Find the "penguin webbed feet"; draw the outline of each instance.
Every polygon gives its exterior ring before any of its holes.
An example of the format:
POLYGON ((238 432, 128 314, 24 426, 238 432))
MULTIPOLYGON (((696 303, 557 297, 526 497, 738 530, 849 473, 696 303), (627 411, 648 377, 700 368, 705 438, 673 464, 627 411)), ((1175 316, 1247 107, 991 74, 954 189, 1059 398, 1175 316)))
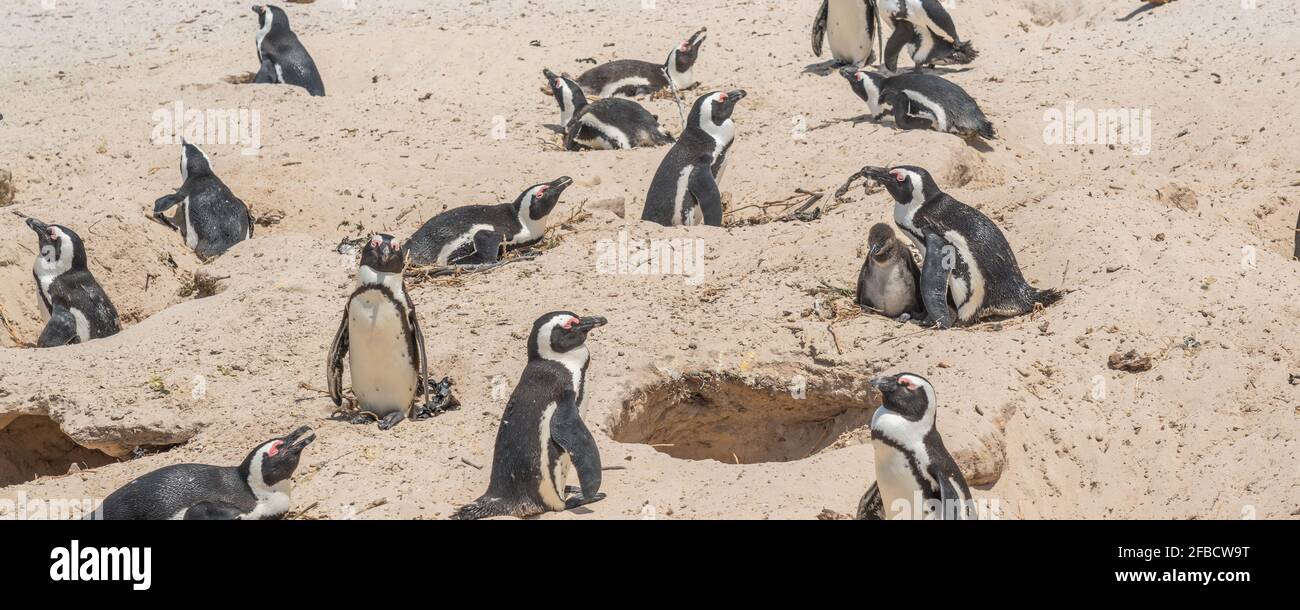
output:
POLYGON ((385 431, 390 429, 398 424, 406 418, 406 414, 399 410, 390 413, 381 419, 380 420, 378 425, 379 429, 385 431))
POLYGON ((412 419, 420 421, 432 418, 451 410, 458 410, 461 404, 453 394, 451 389, 454 383, 449 377, 444 377, 437 385, 429 390, 430 398, 425 404, 414 409, 412 415, 412 419))
POLYGON ((606 494, 602 492, 597 492, 590 498, 585 497, 579 488, 574 486, 567 486, 565 491, 569 498, 565 502, 565 510, 569 510, 589 504, 594 503, 606 498, 606 494))

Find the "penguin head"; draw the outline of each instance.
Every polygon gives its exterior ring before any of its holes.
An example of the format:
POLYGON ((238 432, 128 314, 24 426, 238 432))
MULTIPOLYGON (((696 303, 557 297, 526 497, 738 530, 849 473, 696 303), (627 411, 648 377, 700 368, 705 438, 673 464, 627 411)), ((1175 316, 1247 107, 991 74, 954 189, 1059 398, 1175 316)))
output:
POLYGON ((675 68, 678 73, 684 73, 689 71, 697 60, 699 50, 707 37, 707 28, 702 28, 671 52, 669 58, 669 67, 675 68))
POLYGON ((39 253, 37 257, 35 268, 38 275, 53 277, 70 270, 85 270, 87 266, 86 252, 82 239, 72 230, 61 225, 51 225, 29 217, 26 221, 27 226, 37 233, 39 244, 39 253))
POLYGON ((588 334, 592 329, 607 324, 607 319, 597 316, 581 317, 570 311, 557 311, 543 315, 536 320, 530 335, 528 347, 530 360, 543 359, 563 359, 566 355, 583 348, 588 334))
POLYGON ((861 170, 861 175, 873 180, 884 186, 898 204, 913 205, 918 206, 941 192, 929 172, 919 167, 903 165, 891 168, 865 167, 861 170))
POLYGON ((279 6, 269 5, 252 5, 252 11, 258 15, 259 30, 265 32, 273 30, 281 31, 290 29, 287 14, 279 6))
POLYGON ((286 436, 265 442, 250 453, 239 468, 245 479, 254 490, 269 488, 287 480, 292 476, 298 465, 302 450, 316 439, 314 432, 309 426, 303 426, 286 436))
POLYGON ((588 104, 586 97, 580 86, 573 80, 556 74, 548 69, 544 69, 544 74, 548 81, 548 85, 562 112, 575 112, 588 104))
POLYGON ((880 114, 880 97, 883 86, 884 76, 875 72, 862 70, 855 66, 847 66, 840 69, 840 74, 848 80, 854 92, 869 105, 873 113, 880 114))
POLYGON ((747 92, 742 89, 728 92, 710 92, 697 99, 693 106, 687 124, 709 131, 726 123, 731 117, 736 104, 742 99, 747 96, 747 92))
POLYGON ((921 376, 910 373, 903 373, 891 376, 877 377, 869 383, 883 395, 881 409, 885 409, 906 419, 913 422, 921 421, 932 414, 935 403, 935 394, 932 384, 921 376))
POLYGON ((384 273, 401 273, 405 266, 405 253, 402 249, 400 240, 389 234, 375 234, 365 246, 362 253, 360 265, 384 273))
POLYGON ((897 254, 900 244, 896 238, 894 230, 886 223, 877 223, 870 230, 868 238, 869 253, 868 258, 877 263, 884 263, 889 261, 897 254))
POLYGON ((552 212, 564 190, 572 184, 573 180, 566 175, 550 182, 533 185, 523 192, 514 203, 514 207, 517 214, 522 214, 526 211, 529 220, 538 221, 543 219, 552 212))
POLYGON ((213 174, 210 158, 201 149, 182 138, 181 164, 182 180, 187 180, 191 177, 209 176, 213 174))

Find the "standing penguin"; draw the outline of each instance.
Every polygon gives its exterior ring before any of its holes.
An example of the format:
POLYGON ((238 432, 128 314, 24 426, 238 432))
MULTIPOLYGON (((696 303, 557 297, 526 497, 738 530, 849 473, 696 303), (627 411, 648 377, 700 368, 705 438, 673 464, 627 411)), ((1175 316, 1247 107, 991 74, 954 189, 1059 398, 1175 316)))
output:
POLYGON ((379 418, 379 429, 387 430, 405 419, 409 410, 414 419, 426 419, 458 404, 447 391, 452 382, 445 378, 439 386, 440 402, 430 401, 425 342, 413 304, 406 290, 403 274, 405 262, 400 242, 391 235, 376 234, 363 251, 357 274, 357 287, 350 296, 327 360, 327 376, 330 395, 336 407, 342 405, 343 357, 349 356, 353 391, 362 413, 356 416, 351 423, 364 424, 379 418), (422 393, 425 406, 416 409, 416 400, 422 393))
POLYGON ((291 508, 291 478, 298 465, 302 450, 316 439, 311 427, 303 426, 287 436, 265 442, 252 451, 239 466, 226 467, 198 464, 176 464, 153 471, 130 482, 105 498, 99 510, 86 519, 123 520, 236 520, 261 520, 282 518, 291 508))
POLYGON ((287 15, 280 7, 272 5, 253 5, 252 10, 258 15, 259 29, 256 35, 256 45, 260 66, 254 82, 261 84, 288 84, 304 88, 313 96, 325 96, 325 91, 321 77, 312 58, 290 27, 287 15))
POLYGON ((996 130, 972 97, 959 86, 936 75, 912 72, 891 77, 846 66, 840 72, 849 82, 854 92, 867 103, 877 121, 883 117, 885 105, 891 106, 896 125, 902 129, 932 129, 960 136, 968 140, 978 137, 996 139, 996 130))
POLYGON ((933 386, 919 375, 904 373, 892 376, 873 379, 870 384, 882 394, 882 404, 873 414, 870 426, 875 457, 876 482, 869 489, 860 503, 857 518, 863 520, 912 519, 972 520, 978 518, 968 484, 955 461, 944 445, 936 426, 937 403, 933 386))
POLYGON ((669 53, 666 63, 660 64, 637 60, 617 60, 592 68, 579 76, 576 81, 589 93, 604 98, 616 96, 633 97, 651 94, 670 87, 680 91, 692 88, 700 82, 693 76, 693 68, 698 58, 699 49, 707 37, 707 28, 702 28, 669 53))
POLYGON ((889 72, 896 72, 898 54, 904 47, 909 47, 912 58, 918 68, 943 60, 949 63, 969 63, 979 54, 969 42, 960 39, 951 16, 939 0, 880 0, 880 9, 883 17, 888 17, 895 29, 886 46, 883 59, 889 72))
POLYGON ((559 76, 547 69, 543 72, 561 109, 561 123, 565 130, 565 150, 578 150, 582 147, 611 150, 658 146, 673 143, 674 139, 659 123, 657 117, 631 99, 612 97, 589 103, 580 86, 572 80, 559 76))
POLYGON ((871 228, 868 238, 869 251, 860 271, 856 292, 856 303, 861 306, 868 307, 888 317, 906 321, 914 317, 922 317, 924 312, 920 294, 920 272, 910 250, 896 238, 894 231, 887 224, 879 223, 871 228))
POLYGON ((822 56, 825 39, 829 33, 832 56, 838 64, 869 65, 875 61, 875 42, 880 35, 877 0, 823 0, 814 22, 811 40, 816 57, 822 56))
POLYGON ((1029 285, 1024 279, 1012 250, 1001 230, 984 214, 942 192, 926 170, 913 166, 899 166, 891 169, 870 167, 863 168, 861 174, 882 184, 895 199, 894 218, 896 224, 914 243, 923 255, 921 293, 929 321, 944 329, 953 323, 948 315, 947 298, 952 297, 958 323, 969 324, 990 317, 1017 316, 1033 311, 1036 305, 1049 306, 1064 296, 1055 289, 1039 290, 1029 285))
POLYGON ((437 215, 425 223, 407 242, 406 251, 412 264, 460 265, 493 263, 497 261, 502 247, 523 248, 536 244, 542 239, 546 230, 547 220, 565 189, 572 184, 573 180, 565 175, 551 182, 531 186, 518 196, 514 202, 495 205, 473 205, 450 209, 437 215))
POLYGON ((585 378, 591 353, 585 343, 589 331, 607 323, 603 317, 582 317, 567 311, 547 313, 535 321, 528 342, 528 362, 503 414, 496 439, 489 488, 478 500, 457 510, 452 519, 467 520, 499 516, 527 516, 544 512, 567 510, 603 499, 605 495, 599 492, 602 474, 599 451, 594 439, 581 418, 580 410, 585 393, 585 378), (570 465, 576 468, 581 488, 565 487, 570 465))
POLYGON ((703 95, 694 103, 683 132, 661 163, 651 183, 641 220, 653 221, 666 226, 707 224, 713 226, 721 226, 723 209, 718 184, 725 169, 727 155, 735 137, 735 125, 731 117, 736 104, 747 95, 743 89, 725 93, 713 92, 703 95))
POLYGON ((154 206, 153 217, 165 225, 180 232, 189 247, 202 259, 218 256, 239 242, 252 237, 254 222, 248 208, 213 172, 209 157, 195 145, 182 141, 181 170, 183 184, 175 193, 158 199, 154 206), (172 218, 167 218, 163 213, 179 204, 180 208, 172 218))
POLYGON ((74 231, 61 225, 50 225, 29 217, 26 221, 27 226, 37 233, 39 253, 34 262, 33 273, 37 286, 37 294, 43 316, 47 322, 37 342, 37 347, 53 347, 84 342, 113 335, 119 332, 118 314, 113 304, 88 268, 88 260, 84 243, 74 231))

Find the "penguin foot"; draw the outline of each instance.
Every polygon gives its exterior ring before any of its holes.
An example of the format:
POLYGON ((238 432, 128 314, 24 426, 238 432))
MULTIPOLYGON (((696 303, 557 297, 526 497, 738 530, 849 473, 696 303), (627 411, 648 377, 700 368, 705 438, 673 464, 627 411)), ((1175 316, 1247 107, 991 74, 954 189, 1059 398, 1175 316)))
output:
POLYGON ((904 324, 911 320, 912 318, 911 314, 905 313, 896 318, 896 321, 901 324, 904 324))
POLYGON ((349 424, 360 425, 367 425, 373 423, 376 418, 367 412, 360 412, 349 420, 349 424))
POLYGON ((405 419, 405 414, 401 411, 397 411, 390 413, 380 420, 378 426, 380 430, 386 430, 390 429, 405 419))
POLYGON ((606 494, 598 492, 591 498, 586 498, 581 492, 579 488, 572 486, 568 486, 565 491, 569 496, 565 503, 565 510, 569 510, 599 501, 605 498, 606 494))
POLYGON ((454 383, 449 377, 445 377, 436 386, 430 390, 431 398, 426 404, 416 409, 413 414, 413 420, 425 420, 442 414, 450 410, 457 410, 461 405, 452 393, 451 389, 454 383))

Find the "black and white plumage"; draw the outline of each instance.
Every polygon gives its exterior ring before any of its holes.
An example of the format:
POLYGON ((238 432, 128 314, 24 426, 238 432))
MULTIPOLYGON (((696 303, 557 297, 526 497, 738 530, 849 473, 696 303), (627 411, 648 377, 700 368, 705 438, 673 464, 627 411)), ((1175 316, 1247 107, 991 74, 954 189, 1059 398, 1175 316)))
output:
POLYGON ((566 150, 574 151, 583 148, 613 150, 658 146, 673 143, 675 139, 658 123, 658 117, 652 114, 636 102, 629 99, 614 97, 602 99, 590 104, 580 86, 573 80, 557 75, 549 70, 543 70, 553 94, 561 109, 561 123, 565 131, 564 145, 566 150))
POLYGON ((256 36, 256 45, 260 67, 253 82, 261 84, 288 84, 304 88, 313 96, 325 96, 325 91, 320 74, 312 58, 290 27, 287 15, 280 7, 272 5, 253 5, 252 10, 258 15, 259 27, 256 36))
MULTIPOLYGON (((456 402, 437 403, 430 401, 425 341, 414 306, 406 289, 403 275, 405 261, 399 240, 390 235, 377 234, 365 246, 357 273, 357 286, 349 298, 327 360, 327 377, 330 396, 336 406, 342 405, 344 357, 348 356, 353 391, 361 413, 351 423, 364 424, 379 418, 379 429, 387 430, 407 417, 408 411, 414 419, 423 419, 440 413, 456 402), (417 399, 423 393, 424 406, 417 408, 417 399)), ((442 386, 449 388, 451 380, 443 379, 442 386)))
POLYGON ((303 449, 316 439, 312 428, 303 426, 287 436, 264 442, 251 452, 240 465, 227 467, 198 464, 176 464, 153 471, 132 481, 105 498, 100 510, 86 518, 109 520, 203 520, 222 519, 261 520, 282 518, 292 506, 291 478, 298 465, 303 449))
POLYGON ((868 254, 860 270, 856 291, 856 302, 861 306, 868 307, 888 317, 904 321, 916 317, 922 317, 924 312, 920 292, 920 271, 909 248, 897 239, 893 230, 888 224, 878 223, 871 228, 868 238, 868 254))
POLYGON ((713 92, 703 95, 695 102, 687 119, 687 125, 660 165, 651 183, 642 218, 666 226, 707 224, 713 226, 721 226, 722 218, 721 194, 718 185, 726 166, 727 156, 735 137, 735 125, 731 117, 736 104, 747 95, 743 89, 729 92, 713 92))
POLYGON ((182 185, 175 193, 162 197, 155 202, 153 217, 166 226, 180 232, 188 247, 204 260, 220 255, 239 242, 252 237, 254 222, 247 206, 214 174, 209 156, 195 145, 182 141, 181 164, 182 185), (180 206, 173 217, 167 218, 164 213, 175 206, 180 206))
POLYGON ((882 184, 895 200, 894 222, 913 242, 922 254, 921 292, 929 322, 945 328, 954 324, 947 305, 949 297, 956 308, 956 322, 970 324, 985 318, 1014 316, 1032 312, 1036 305, 1048 306, 1060 300, 1062 294, 1055 289, 1039 290, 1029 285, 1024 279, 1013 252, 1004 235, 994 222, 977 210, 942 192, 926 170, 913 166, 899 166, 891 169, 870 167, 863 168, 861 174, 882 184))
POLYGON ((38 236, 38 254, 33 265, 33 275, 36 282, 38 299, 46 324, 37 342, 37 347, 53 347, 82 342, 114 335, 120 330, 117 311, 109 298, 88 268, 88 258, 84 243, 77 233, 64 226, 47 224, 33 218, 27 218, 26 223, 38 236))
POLYGON ((970 41, 951 42, 945 38, 936 35, 929 28, 919 27, 909 21, 901 19, 892 19, 893 32, 885 46, 883 60, 885 69, 891 73, 898 73, 898 57, 903 50, 907 50, 917 70, 927 67, 932 68, 936 65, 961 65, 971 63, 979 56, 979 52, 970 41))
POLYGON ((548 217, 554 209, 562 193, 574 181, 565 175, 551 182, 530 186, 518 196, 514 202, 495 205, 473 205, 454 208, 441 213, 429 220, 412 235, 405 245, 410 264, 462 265, 494 263, 498 260, 502 248, 523 248, 536 244, 544 237, 548 217))
POLYGON ((549 511, 567 510, 603 499, 600 489, 602 473, 600 455, 594 439, 581 418, 580 411, 585 394, 585 378, 590 358, 586 340, 589 331, 606 323, 603 317, 581 317, 571 312, 558 311, 543 315, 535 321, 528 342, 528 363, 505 408, 497 434, 488 490, 482 497, 456 511, 452 519, 478 519, 497 516, 526 516, 549 511), (569 467, 576 469, 580 484, 579 488, 566 487, 569 467))
POLYGON ((937 402, 933 385, 921 376, 910 373, 872 379, 871 385, 882 394, 882 404, 873 414, 870 426, 875 457, 876 482, 869 488, 859 505, 857 519, 870 520, 942 519, 947 520, 972 520, 978 517, 968 484, 955 461, 944 445, 936 426, 937 402))
POLYGON ((812 33, 812 45, 815 56, 821 57, 827 37, 833 58, 838 64, 867 65, 874 63, 876 42, 880 35, 880 27, 877 0, 823 0, 814 22, 812 33))
POLYGON ((902 129, 932 129, 970 139, 977 137, 996 139, 996 131, 973 98, 961 87, 939 76, 914 72, 887 77, 875 72, 846 67, 840 72, 849 82, 854 92, 868 104, 873 115, 878 121, 882 118, 887 106, 892 108, 895 123, 902 129))
POLYGON ((594 67, 580 75, 576 80, 587 93, 603 98, 615 97, 634 97, 651 94, 670 87, 680 91, 692 88, 699 83, 692 73, 700 48, 707 37, 707 28, 703 28, 670 52, 666 62, 660 64, 637 60, 617 60, 594 67))

